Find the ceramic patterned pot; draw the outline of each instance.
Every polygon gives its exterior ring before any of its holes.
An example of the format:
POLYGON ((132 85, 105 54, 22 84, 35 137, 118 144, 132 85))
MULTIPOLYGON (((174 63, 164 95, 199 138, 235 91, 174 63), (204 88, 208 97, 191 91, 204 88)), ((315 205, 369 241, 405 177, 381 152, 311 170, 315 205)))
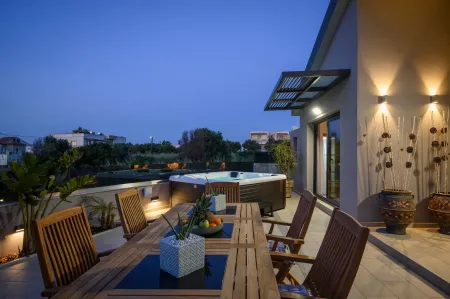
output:
POLYGON ((205 264, 205 239, 202 237, 191 233, 188 239, 184 240, 176 240, 175 236, 170 236, 160 240, 160 268, 166 272, 178 278, 182 277, 203 268, 205 264))
POLYGON ((286 182, 286 198, 291 198, 292 191, 294 183, 294 181, 292 180, 287 179, 286 182))
POLYGON ((437 221, 440 227, 439 232, 443 234, 450 235, 450 193, 433 193, 431 199, 430 199, 428 208, 431 214, 437 221))
POLYGON ((386 189, 379 192, 379 207, 381 215, 386 225, 386 229, 388 233, 403 235, 406 234, 406 228, 414 221, 416 210, 414 198, 410 191, 386 189))

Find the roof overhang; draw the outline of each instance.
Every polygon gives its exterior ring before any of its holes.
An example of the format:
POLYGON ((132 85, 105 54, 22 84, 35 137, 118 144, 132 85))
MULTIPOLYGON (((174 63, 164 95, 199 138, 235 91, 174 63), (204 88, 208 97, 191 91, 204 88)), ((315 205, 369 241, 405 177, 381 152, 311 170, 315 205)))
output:
POLYGON ((321 96, 337 84, 346 78, 350 75, 350 69, 339 69, 337 70, 298 71, 288 72, 283 72, 265 106, 265 111, 278 110, 291 110, 302 109, 313 100, 321 96))

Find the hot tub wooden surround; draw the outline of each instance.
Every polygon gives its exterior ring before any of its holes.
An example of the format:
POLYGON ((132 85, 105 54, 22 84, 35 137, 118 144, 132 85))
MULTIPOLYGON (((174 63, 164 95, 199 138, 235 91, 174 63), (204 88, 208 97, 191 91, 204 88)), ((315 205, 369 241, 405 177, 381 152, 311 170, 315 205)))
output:
MULTIPOLYGON (((286 205, 286 197, 285 188, 286 180, 273 180, 275 181, 260 182, 256 182, 253 184, 248 184, 240 185, 240 196, 241 202, 255 202, 260 201, 272 203, 273 209, 274 211, 284 209, 286 205)), ((205 185, 180 182, 175 182, 171 181, 171 205, 172 207, 179 203, 192 203, 199 199, 205 191, 205 185)))

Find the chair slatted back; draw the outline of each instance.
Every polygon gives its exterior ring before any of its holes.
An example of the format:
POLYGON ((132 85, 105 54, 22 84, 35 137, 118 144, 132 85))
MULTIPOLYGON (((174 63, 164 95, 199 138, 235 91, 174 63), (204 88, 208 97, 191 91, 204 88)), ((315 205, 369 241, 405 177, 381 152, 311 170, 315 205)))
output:
POLYGON ((79 206, 60 211, 38 220, 35 220, 32 225, 32 231, 45 288, 61 287, 69 284, 99 262, 99 257, 92 236, 86 212, 84 206, 79 206))
POLYGON ((323 241, 313 265, 304 282, 305 286, 310 289, 313 295, 323 297, 341 299, 347 298, 359 267, 368 237, 369 233, 369 229, 363 226, 355 219, 351 216, 335 208, 333 213, 323 241))
POLYGON ((116 194, 116 202, 123 229, 125 234, 134 234, 138 233, 143 230, 147 226, 147 222, 140 198, 139 193, 137 189, 132 189, 116 194))
POLYGON ((318 198, 309 191, 305 189, 302 193, 295 213, 293 219, 286 236, 289 237, 299 239, 304 239, 308 229, 315 207, 316 202, 318 198))
POLYGON ((205 190, 206 195, 211 193, 210 187, 215 192, 219 194, 225 194, 226 196, 226 202, 229 203, 240 203, 240 188, 239 183, 229 182, 212 182, 214 183, 207 184, 205 190))

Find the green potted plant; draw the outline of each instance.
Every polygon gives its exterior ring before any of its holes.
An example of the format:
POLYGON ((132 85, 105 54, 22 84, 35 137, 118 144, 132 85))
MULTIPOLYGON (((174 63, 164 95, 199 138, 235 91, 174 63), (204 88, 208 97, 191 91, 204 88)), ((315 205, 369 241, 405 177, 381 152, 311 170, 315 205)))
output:
POLYGON ((80 203, 86 205, 86 207, 91 209, 92 214, 100 215, 98 220, 101 228, 103 230, 114 228, 114 220, 116 215, 115 212, 117 209, 113 203, 113 202, 106 203, 104 199, 94 196, 82 196, 80 203))
POLYGON ((273 155, 276 162, 280 170, 286 177, 286 197, 291 198, 292 191, 294 182, 293 181, 292 176, 295 172, 297 166, 296 155, 292 149, 289 141, 283 141, 273 147, 273 155))
POLYGON ((67 152, 58 160, 57 165, 44 164, 40 165, 36 156, 32 154, 26 154, 21 164, 14 161, 10 164, 11 171, 8 173, 4 172, 0 172, 0 184, 5 186, 4 190, 0 192, 0 198, 7 202, 14 202, 19 204, 21 210, 24 232, 22 249, 19 255, 26 256, 35 252, 35 248, 31 234, 31 224, 34 220, 39 219, 53 213, 62 202, 69 202, 67 199, 73 192, 94 181, 94 177, 88 176, 81 176, 73 178, 68 177, 69 170, 73 163, 81 157, 77 149, 71 152, 67 152))
POLYGON ((178 278, 185 276, 204 267, 205 253, 205 242, 204 238, 191 233, 194 224, 195 218, 192 216, 186 224, 181 219, 180 215, 178 213, 178 231, 174 228, 168 219, 163 215, 162 215, 172 229, 173 235, 165 238, 161 239, 159 244, 160 248, 160 268, 164 271, 178 278))

